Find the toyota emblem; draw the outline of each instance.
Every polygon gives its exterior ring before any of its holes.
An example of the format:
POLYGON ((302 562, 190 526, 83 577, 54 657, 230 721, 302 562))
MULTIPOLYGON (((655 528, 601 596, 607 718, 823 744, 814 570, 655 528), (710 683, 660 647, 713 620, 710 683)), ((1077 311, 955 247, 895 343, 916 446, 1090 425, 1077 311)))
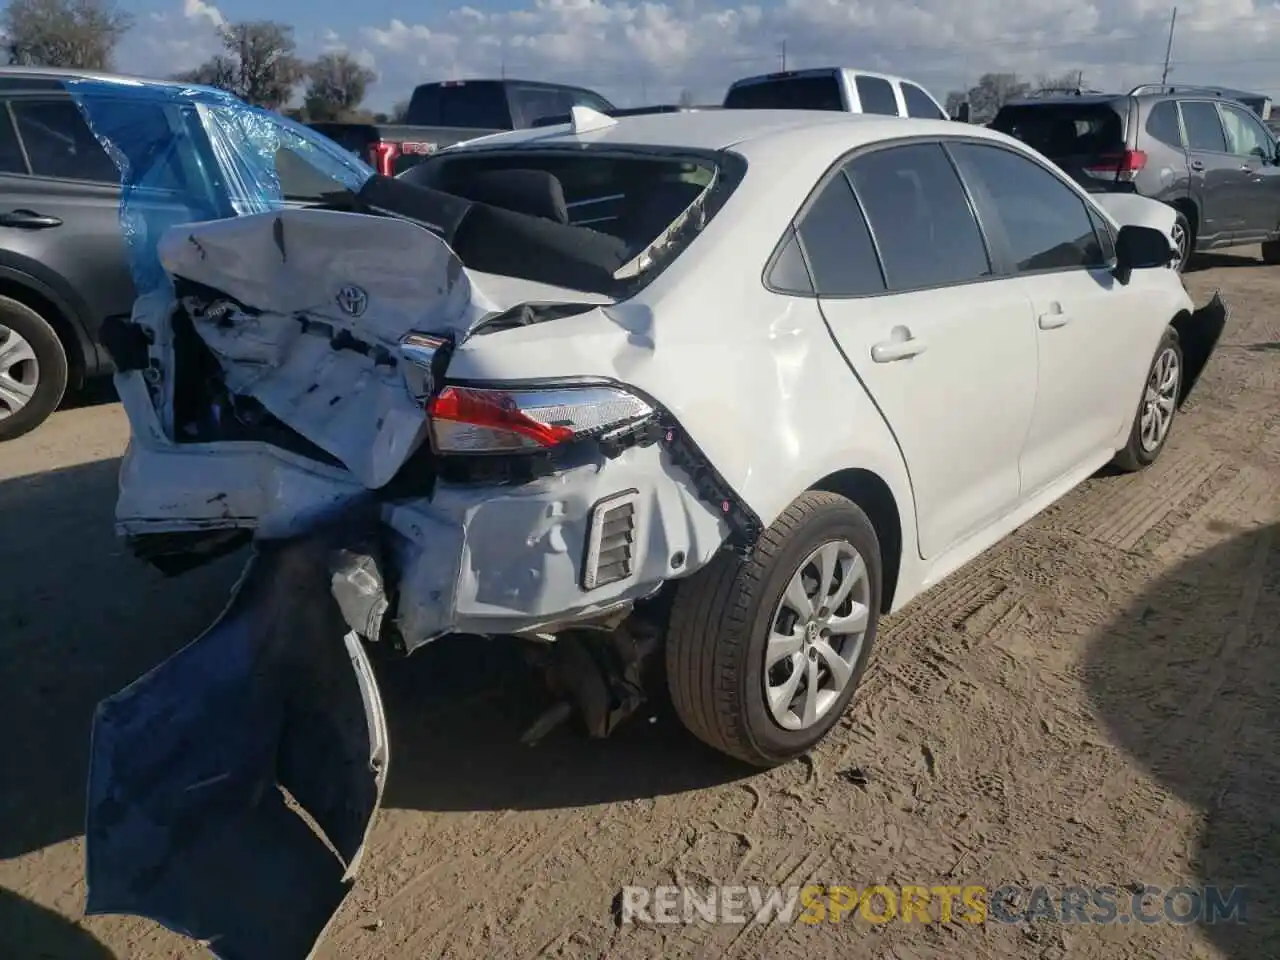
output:
POLYGON ((345 285, 339 291, 336 297, 337 304, 342 312, 353 318, 359 317, 366 311, 368 300, 367 294, 361 287, 354 285, 345 285))

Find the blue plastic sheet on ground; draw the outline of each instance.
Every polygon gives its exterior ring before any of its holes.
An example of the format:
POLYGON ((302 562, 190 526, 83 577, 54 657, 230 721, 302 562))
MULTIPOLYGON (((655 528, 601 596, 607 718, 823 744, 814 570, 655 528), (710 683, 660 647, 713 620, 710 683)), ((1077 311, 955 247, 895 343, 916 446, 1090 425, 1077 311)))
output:
POLYGON ((270 211, 289 202, 281 183, 281 170, 287 168, 289 179, 303 181, 312 197, 319 191, 358 190, 373 173, 372 168, 319 134, 280 115, 251 106, 226 92, 203 86, 129 80, 73 79, 63 81, 96 137, 121 172, 120 222, 139 296, 151 293, 169 283, 155 251, 160 237, 172 225, 270 211))

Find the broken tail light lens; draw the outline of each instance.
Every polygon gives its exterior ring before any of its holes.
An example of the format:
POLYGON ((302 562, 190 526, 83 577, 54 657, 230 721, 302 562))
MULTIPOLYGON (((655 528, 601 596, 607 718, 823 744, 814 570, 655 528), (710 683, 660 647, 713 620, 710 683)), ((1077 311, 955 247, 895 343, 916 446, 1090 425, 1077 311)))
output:
POLYGON ((584 437, 600 436, 645 420, 656 412, 650 404, 622 388, 606 385, 513 389, 447 385, 427 403, 433 449, 440 455, 467 455, 547 451, 584 437))
POLYGON ((1140 150, 1125 150, 1118 153, 1104 155, 1095 162, 1084 167, 1084 171, 1088 176, 1102 180, 1113 180, 1117 182, 1132 182, 1145 166, 1148 158, 1146 153, 1140 150))

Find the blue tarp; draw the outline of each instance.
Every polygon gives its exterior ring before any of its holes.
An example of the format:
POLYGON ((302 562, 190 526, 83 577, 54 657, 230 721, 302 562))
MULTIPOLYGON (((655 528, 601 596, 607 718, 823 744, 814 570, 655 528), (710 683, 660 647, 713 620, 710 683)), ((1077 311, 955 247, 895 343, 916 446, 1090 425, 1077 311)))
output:
POLYGON ((282 147, 313 169, 315 176, 334 183, 334 189, 358 190, 375 171, 352 154, 308 128, 275 113, 250 106, 226 92, 203 86, 129 80, 70 79, 64 82, 95 135, 121 172, 120 220, 139 296, 153 292, 169 283, 155 250, 161 234, 175 224, 272 211, 286 204, 276 164, 282 147))

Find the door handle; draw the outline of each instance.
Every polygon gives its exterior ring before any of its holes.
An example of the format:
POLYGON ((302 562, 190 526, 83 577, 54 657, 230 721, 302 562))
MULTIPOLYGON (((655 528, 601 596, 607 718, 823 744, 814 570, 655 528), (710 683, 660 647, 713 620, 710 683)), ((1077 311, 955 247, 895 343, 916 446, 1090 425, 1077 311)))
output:
POLYGON ((60 226, 64 222, 59 218, 52 216, 39 214, 34 211, 23 209, 18 209, 0 214, 0 227, 4 227, 24 229, 45 229, 60 226))
POLYGON ((1190 163, 1190 169, 1197 172, 1202 172, 1205 168, 1204 162, 1199 160, 1192 160, 1190 163))
POLYGON ((1045 330, 1057 329, 1066 325, 1070 322, 1070 317, 1063 312, 1061 306, 1058 302, 1054 302, 1049 305, 1048 311, 1038 316, 1038 325, 1040 329, 1045 330))
POLYGON ((873 361, 880 363, 892 362, 913 357, 927 350, 927 343, 922 339, 909 337, 905 339, 885 341, 872 346, 871 353, 873 361))

